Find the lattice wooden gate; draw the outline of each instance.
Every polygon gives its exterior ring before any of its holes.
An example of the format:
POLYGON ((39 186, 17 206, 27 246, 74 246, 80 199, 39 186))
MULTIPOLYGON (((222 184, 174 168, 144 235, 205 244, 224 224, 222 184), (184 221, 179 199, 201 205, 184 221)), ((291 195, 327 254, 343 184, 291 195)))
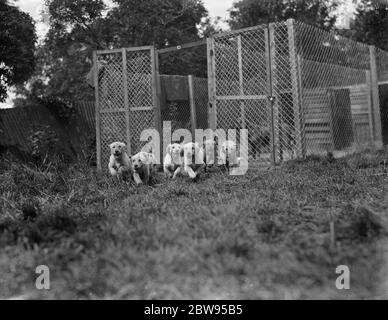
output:
POLYGON ((229 129, 236 129, 238 138, 239 129, 248 129, 249 151, 250 159, 263 163, 277 163, 294 156, 303 154, 303 139, 299 95, 299 78, 295 50, 294 31, 294 22, 291 20, 286 23, 264 25, 218 34, 208 40, 209 106, 209 123, 212 128, 229 129))
POLYGON ((140 140, 140 134, 144 129, 159 128, 158 115, 160 111, 157 95, 158 80, 157 69, 157 59, 153 45, 144 47, 128 48, 113 50, 95 51, 94 56, 94 67, 95 73, 94 77, 96 110, 97 169, 105 168, 109 160, 109 144, 115 141, 127 142, 128 154, 139 152, 144 144, 140 140))

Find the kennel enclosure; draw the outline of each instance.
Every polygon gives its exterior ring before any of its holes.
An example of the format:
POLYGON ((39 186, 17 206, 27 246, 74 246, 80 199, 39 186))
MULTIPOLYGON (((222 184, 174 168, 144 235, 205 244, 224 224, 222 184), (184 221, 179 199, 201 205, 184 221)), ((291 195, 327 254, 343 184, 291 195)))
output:
MULTIPOLYGON (((140 134, 144 129, 155 128, 162 134, 163 121, 173 121, 175 128, 230 129, 248 129, 249 153, 249 164, 277 164, 292 158, 303 158, 310 154, 325 154, 329 152, 339 156, 373 145, 382 146, 386 110, 379 107, 387 105, 384 99, 388 81, 388 53, 372 46, 357 42, 291 19, 285 22, 275 23, 221 33, 192 44, 158 50, 152 46, 98 51, 94 53, 94 77, 96 108, 97 157, 99 169, 106 166, 108 159, 108 147, 111 142, 119 140, 127 143, 129 153, 137 153, 146 142, 140 142, 140 134), (164 68, 164 53, 181 53, 197 46, 204 48, 206 70, 199 70, 197 74, 179 74, 159 75, 164 68)), ((194 68, 190 73, 198 71, 194 68)))

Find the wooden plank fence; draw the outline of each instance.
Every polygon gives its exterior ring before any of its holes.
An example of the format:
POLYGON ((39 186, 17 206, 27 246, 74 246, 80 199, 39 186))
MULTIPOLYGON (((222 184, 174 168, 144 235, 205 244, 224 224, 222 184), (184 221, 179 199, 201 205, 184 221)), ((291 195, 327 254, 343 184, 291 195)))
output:
POLYGON ((75 102, 74 106, 76 113, 73 119, 67 125, 53 114, 54 113, 41 105, 4 109, 0 109, 0 145, 7 146, 14 146, 24 151, 29 151, 31 147, 29 139, 34 131, 44 128, 48 128, 56 133, 59 139, 63 140, 68 142, 74 150, 78 149, 82 142, 81 140, 89 138, 95 134, 95 125, 94 102, 75 102))

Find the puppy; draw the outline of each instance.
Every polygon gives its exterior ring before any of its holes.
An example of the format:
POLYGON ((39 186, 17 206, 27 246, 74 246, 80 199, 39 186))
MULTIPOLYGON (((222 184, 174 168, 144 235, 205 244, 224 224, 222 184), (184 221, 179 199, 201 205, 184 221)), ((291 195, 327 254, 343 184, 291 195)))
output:
POLYGON ((131 157, 133 176, 134 181, 138 185, 143 183, 146 184, 149 182, 150 177, 154 174, 155 170, 156 162, 157 162, 155 157, 152 153, 140 152, 135 155, 131 157))
POLYGON ((190 143, 186 143, 183 147, 184 161, 184 172, 188 174, 191 179, 194 179, 198 177, 200 172, 204 167, 204 154, 202 148, 200 148, 198 143, 188 142, 190 143))
POLYGON ((108 165, 109 171, 112 176, 123 177, 123 178, 130 177, 132 174, 131 162, 129 157, 126 151, 126 147, 125 143, 119 142, 114 142, 109 145, 111 154, 110 156, 110 160, 108 165))
POLYGON ((177 143, 172 143, 174 144, 169 144, 167 148, 167 154, 165 157, 163 164, 163 170, 167 177, 175 179, 176 177, 181 171, 183 167, 183 147, 181 144, 177 143))
POLYGON ((236 143, 230 140, 227 140, 221 144, 221 147, 219 153, 219 164, 223 165, 228 171, 229 172, 231 166, 235 166, 239 164, 239 160, 237 156, 237 148, 236 143))
POLYGON ((204 141, 204 150, 203 148, 204 154, 204 164, 205 162, 204 171, 206 172, 208 167, 210 167, 216 164, 217 159, 217 154, 216 149, 217 145, 215 140, 212 140, 208 139, 204 141))

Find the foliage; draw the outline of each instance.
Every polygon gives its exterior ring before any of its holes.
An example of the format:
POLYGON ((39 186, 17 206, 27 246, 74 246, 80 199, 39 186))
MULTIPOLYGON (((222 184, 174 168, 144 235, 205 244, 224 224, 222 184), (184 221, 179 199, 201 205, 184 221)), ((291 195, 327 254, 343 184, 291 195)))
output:
POLYGON ((75 114, 76 112, 73 103, 70 101, 65 100, 59 97, 47 96, 45 96, 41 98, 38 98, 38 102, 42 105, 44 106, 51 111, 60 119, 65 121, 66 122, 70 122, 72 118, 75 114))
POLYGON ((337 1, 303 0, 239 0, 241 1, 234 2, 230 12, 229 24, 232 29, 236 29, 274 22, 284 21, 291 18, 304 22, 308 24, 318 26, 327 30, 332 29, 336 19, 334 15, 331 14, 337 6, 337 1))
POLYGON ((35 162, 41 162, 45 163, 48 159, 53 157, 56 153, 59 140, 55 132, 51 130, 50 126, 43 126, 33 131, 32 131, 28 138, 29 142, 31 146, 31 156, 35 162))
MULTIPOLYGON (((210 32, 210 20, 206 20, 207 13, 201 1, 197 0, 185 1, 181 0, 158 0, 146 1, 136 0, 126 1, 114 0, 114 7, 106 7, 103 0, 46 0, 46 14, 49 18, 49 30, 43 45, 39 47, 37 52, 38 66, 28 93, 32 95, 56 96, 69 100, 93 100, 93 91, 86 82, 86 76, 92 66, 92 54, 93 50, 149 45, 154 45, 159 48, 198 40, 200 38, 198 26, 203 34, 210 32)), ((186 72, 189 68, 195 75, 198 68, 203 74, 206 70, 206 63, 202 56, 197 59, 198 53, 188 53, 190 57, 162 61, 164 72, 168 74, 186 72)), ((26 94, 25 90, 20 88, 20 92, 26 94)))
POLYGON ((7 94, 7 89, 11 86, 24 83, 32 74, 34 70, 35 60, 34 51, 35 49, 36 35, 34 24, 30 15, 21 11, 15 6, 10 4, 5 0, 0 0, 0 88, 0 102, 5 101, 7 94))
POLYGON ((356 10, 355 18, 351 25, 351 29, 342 31, 343 34, 356 40, 370 45, 374 45, 384 50, 388 51, 388 1, 371 1, 364 0, 360 1, 356 10))
POLYGON ((134 0, 114 0, 116 6, 107 14, 107 19, 110 23, 115 35, 115 41, 120 47, 133 46, 137 46, 153 44, 159 48, 176 45, 197 40, 199 38, 198 34, 197 25, 200 24, 202 18, 207 17, 207 12, 203 5, 201 0, 191 0, 187 1, 177 0, 154 0, 150 1, 134 0))

